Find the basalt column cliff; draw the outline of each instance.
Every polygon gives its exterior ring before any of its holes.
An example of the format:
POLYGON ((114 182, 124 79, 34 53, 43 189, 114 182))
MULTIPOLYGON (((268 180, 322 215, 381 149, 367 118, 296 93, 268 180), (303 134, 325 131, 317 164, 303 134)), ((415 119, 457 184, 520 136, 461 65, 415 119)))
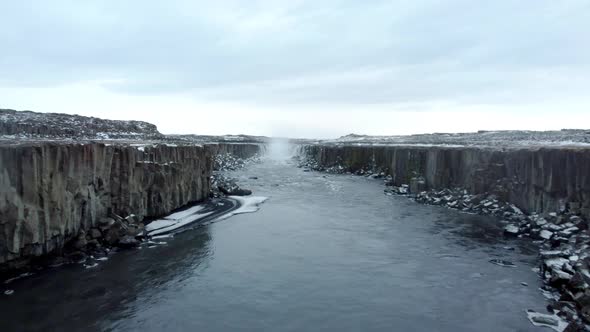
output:
POLYGON ((473 194, 494 193, 500 200, 511 202, 527 213, 543 213, 568 210, 590 218, 590 145, 587 141, 590 134, 582 131, 563 132, 547 132, 536 133, 516 132, 511 136, 510 132, 488 133, 449 136, 435 135, 384 139, 376 142, 366 142, 372 138, 353 137, 334 142, 304 145, 301 149, 301 154, 320 168, 354 172, 379 170, 390 176, 394 186, 407 185, 413 195, 429 189, 462 188, 473 194), (554 141, 540 141, 538 135, 554 141))
POLYGON ((4 144, 0 146, 0 263, 20 258, 50 253, 60 249, 81 230, 87 230, 99 224, 102 219, 114 214, 121 216, 135 215, 140 219, 162 215, 191 202, 199 201, 208 197, 212 160, 210 151, 201 146, 186 146, 170 147, 163 144, 140 149, 127 145, 107 145, 100 143, 79 144, 51 143, 25 143, 21 144, 4 144))
POLYGON ((219 154, 231 154, 238 158, 249 157, 262 151, 263 146, 259 140, 236 139, 212 143, 210 139, 199 137, 168 137, 159 133, 154 125, 138 121, 116 121, 60 114, 49 114, 0 110, 0 268, 13 268, 27 264, 31 258, 61 252, 64 247, 76 240, 106 242, 110 245, 116 244, 119 238, 105 238, 114 219, 132 220, 133 226, 142 227, 144 218, 155 218, 192 203, 209 198, 215 157, 219 154))

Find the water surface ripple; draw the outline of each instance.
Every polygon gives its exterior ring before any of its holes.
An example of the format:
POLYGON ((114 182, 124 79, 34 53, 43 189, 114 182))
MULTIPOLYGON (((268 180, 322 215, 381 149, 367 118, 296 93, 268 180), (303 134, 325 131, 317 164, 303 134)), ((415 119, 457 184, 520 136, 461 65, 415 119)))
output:
POLYGON ((538 290, 540 282, 531 268, 535 266, 536 250, 524 240, 503 239, 500 225, 492 218, 465 214, 445 208, 419 205, 402 197, 384 196, 380 181, 359 177, 306 173, 289 162, 268 161, 234 173, 244 187, 252 189, 256 195, 270 197, 257 213, 240 215, 177 235, 165 245, 119 253, 92 269, 75 266, 61 268, 13 282, 10 287, 16 291, 12 296, 0 296, 0 331, 11 331, 377 331, 545 331, 531 325, 526 318, 525 309, 542 310, 546 302, 538 290), (491 259, 511 260, 517 267, 509 268, 490 264, 491 259))

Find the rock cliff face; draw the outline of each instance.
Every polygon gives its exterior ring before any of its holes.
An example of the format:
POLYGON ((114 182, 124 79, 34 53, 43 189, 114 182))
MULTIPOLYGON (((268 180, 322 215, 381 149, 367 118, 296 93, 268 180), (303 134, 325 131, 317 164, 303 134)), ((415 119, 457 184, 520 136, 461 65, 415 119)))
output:
POLYGON ((175 146, 159 145, 140 147, 94 143, 83 144, 36 142, 0 143, 0 264, 58 251, 82 229, 87 230, 112 213, 122 216, 133 214, 140 218, 161 216, 189 203, 204 200, 209 194, 214 148, 199 146, 175 146))
POLYGON ((236 158, 247 159, 264 153, 266 148, 265 144, 253 143, 214 143, 206 145, 211 148, 214 154, 219 155, 231 155, 236 158))
POLYGON ((264 138, 244 136, 213 137, 209 136, 163 136, 154 124, 138 121, 117 121, 75 115, 6 110, 0 109, 0 266, 16 266, 32 257, 60 252, 68 242, 79 237, 80 231, 91 231, 106 218, 115 215, 124 217, 133 214, 138 222, 146 218, 158 217, 191 203, 209 198, 215 156, 225 155, 237 160, 250 158, 264 151, 264 138))
POLYGON ((590 147, 507 148, 501 149, 489 147, 396 146, 350 145, 304 145, 300 151, 306 158, 314 160, 322 167, 326 168, 340 165, 352 173, 361 169, 379 169, 392 176, 395 185, 410 184, 413 178, 424 178, 425 189, 436 189, 462 187, 474 194, 489 192, 497 195, 503 200, 513 203, 527 212, 551 212, 570 207, 577 209, 586 217, 590 217, 590 147))

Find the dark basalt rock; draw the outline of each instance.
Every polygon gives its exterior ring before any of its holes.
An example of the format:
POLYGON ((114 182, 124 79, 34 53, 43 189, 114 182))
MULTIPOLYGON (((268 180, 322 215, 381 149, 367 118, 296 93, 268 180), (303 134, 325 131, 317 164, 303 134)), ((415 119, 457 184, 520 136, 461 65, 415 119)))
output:
POLYGON ((116 246, 123 249, 128 249, 137 247, 140 245, 140 241, 139 241, 134 237, 127 235, 126 235, 117 242, 116 246))
POLYGON ((563 332, 581 332, 588 331, 584 328, 585 327, 577 322, 571 322, 566 328, 563 332))
POLYGON ((228 196, 247 196, 252 194, 252 191, 247 189, 235 188, 227 188, 220 186, 219 189, 222 193, 228 196))
POLYGON ((576 147, 563 147, 529 148, 523 147, 501 148, 467 146, 463 147, 421 146, 321 145, 303 145, 300 150, 304 166, 317 170, 337 173, 380 172, 390 175, 393 186, 410 185, 414 178, 415 191, 409 190, 413 195, 427 189, 462 188, 473 194, 491 193, 496 195, 498 200, 509 202, 517 206, 525 212, 552 212, 567 208, 575 214, 579 213, 586 218, 590 217, 590 171, 590 148, 576 147), (424 178, 424 187, 416 185, 424 178))
POLYGON ((91 228, 89 232, 89 235, 91 239, 97 239, 102 238, 102 233, 99 229, 95 228, 91 228))
MULTIPOLYGON (((209 196, 213 159, 211 150, 207 147, 155 145, 139 148, 125 144, 111 145, 99 143, 26 142, 22 143, 0 144, 0 200, 4 202, 0 210, 0 265, 9 261, 57 252, 79 235, 80 230, 94 230, 88 234, 91 240, 102 234, 105 244, 112 245, 127 233, 111 229, 117 222, 111 217, 115 214, 122 216, 134 215, 127 222, 137 223, 146 217, 164 215, 182 206, 205 199, 209 196)), ((82 249, 87 238, 79 237, 79 243, 74 246, 82 249)))
MULTIPOLYGON (((264 151, 265 138, 245 137, 226 137, 221 144, 212 143, 213 137, 202 142, 201 137, 167 137, 159 133, 155 125, 139 121, 118 121, 63 114, 20 112, 12 110, 0 110, 0 201, 4 203, 0 207, 0 271, 23 267, 33 258, 50 254, 60 255, 66 244, 70 247, 67 251, 77 250, 88 253, 97 248, 113 246, 126 236, 140 237, 144 234, 143 219, 161 216, 186 205, 207 199, 210 195, 211 179, 214 164, 220 169, 236 169, 257 160, 257 155, 264 151), (80 236, 79 231, 86 231, 86 235, 80 236)), ((249 194, 243 189, 232 194, 249 194)))

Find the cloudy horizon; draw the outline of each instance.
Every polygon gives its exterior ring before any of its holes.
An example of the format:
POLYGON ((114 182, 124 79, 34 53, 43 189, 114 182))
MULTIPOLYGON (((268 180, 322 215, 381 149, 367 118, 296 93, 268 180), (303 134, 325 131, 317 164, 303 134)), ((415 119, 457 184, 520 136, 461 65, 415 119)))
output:
POLYGON ((95 3, 60 0, 51 2, 29 1, 0 3, 6 29, 0 31, 2 50, 0 65, 0 108, 76 114, 114 119, 147 121, 156 124, 162 133, 231 134, 332 138, 351 133, 385 135, 492 130, 553 130, 587 127, 590 122, 590 45, 587 34, 590 27, 590 3, 586 1, 536 1, 476 3, 464 0, 441 2, 426 0, 409 3, 398 1, 294 1, 170 1, 160 4, 137 1, 95 3))

